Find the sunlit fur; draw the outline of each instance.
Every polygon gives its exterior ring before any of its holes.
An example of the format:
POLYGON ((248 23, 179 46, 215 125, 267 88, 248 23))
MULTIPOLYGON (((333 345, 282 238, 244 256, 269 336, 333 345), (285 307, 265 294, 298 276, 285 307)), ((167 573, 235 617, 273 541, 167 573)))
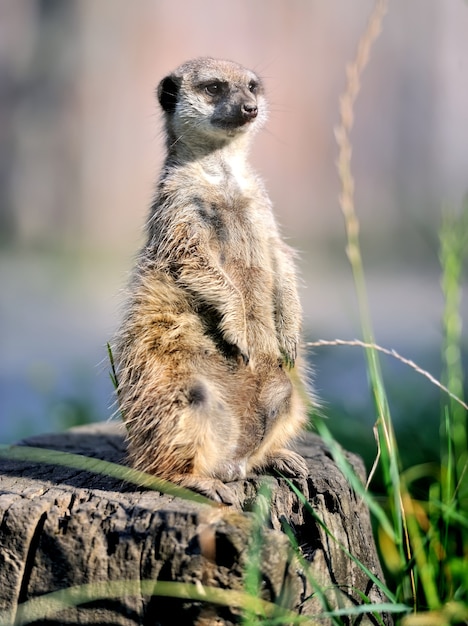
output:
POLYGON ((290 475, 303 475, 308 471, 301 457, 286 447, 299 434, 305 422, 304 385, 297 365, 301 318, 292 250, 281 240, 265 188, 247 164, 247 151, 251 138, 266 119, 266 104, 260 79, 252 72, 232 62, 203 58, 187 62, 161 81, 157 94, 164 112, 168 151, 147 224, 147 241, 140 253, 132 278, 126 313, 115 346, 118 369, 120 407, 128 429, 130 460, 134 467, 223 499, 223 482, 243 478, 250 472, 277 468, 290 475), (221 94, 211 95, 206 85, 222 84, 221 94))

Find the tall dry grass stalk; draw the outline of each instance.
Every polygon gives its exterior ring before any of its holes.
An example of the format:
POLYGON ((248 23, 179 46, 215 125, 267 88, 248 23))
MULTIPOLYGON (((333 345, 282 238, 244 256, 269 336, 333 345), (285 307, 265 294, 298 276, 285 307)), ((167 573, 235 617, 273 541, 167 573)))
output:
POLYGON ((356 286, 358 290, 358 302, 365 332, 371 334, 371 324, 367 298, 359 240, 359 222, 355 211, 354 192, 355 186, 351 168, 352 146, 350 136, 354 121, 354 105, 361 86, 361 76, 369 60, 372 45, 381 32, 383 19, 388 9, 388 0, 378 0, 368 22, 367 27, 359 42, 355 60, 346 67, 347 81, 346 89, 340 98, 340 123, 335 129, 335 136, 339 150, 337 165, 341 186, 341 192, 339 197, 341 209, 344 217, 347 236, 347 246, 346 251, 353 270, 356 286))
MULTIPOLYGON (((359 41, 355 60, 346 67, 347 81, 346 89, 340 98, 340 123, 335 129, 335 135, 339 151, 337 165, 341 186, 341 191, 339 197, 341 209, 344 217, 347 239, 346 252, 352 268, 360 315, 362 330, 365 343, 370 344, 375 344, 373 333, 359 240, 360 227, 355 208, 354 194, 355 184, 351 169, 352 146, 350 136, 354 121, 354 105, 361 86, 361 76, 369 60, 372 45, 382 30, 382 22, 388 8, 388 0, 378 0, 370 17, 365 31, 359 41)), ((387 402, 381 381, 380 367, 375 350, 367 347, 366 352, 375 400, 379 416, 384 420, 389 411, 387 402)), ((391 441, 391 430, 387 435, 391 441)))
MULTIPOLYGON (((394 433, 387 399, 385 393, 377 351, 372 347, 375 343, 371 320, 359 238, 359 221, 356 213, 354 196, 355 184, 351 169, 352 145, 350 135, 354 121, 354 107, 361 85, 361 76, 369 60, 372 46, 382 30, 382 22, 388 8, 388 0, 378 0, 370 16, 365 30, 359 41, 355 60, 346 67, 347 82, 345 91, 340 98, 340 123, 335 129, 335 135, 339 151, 337 165, 341 186, 339 198, 342 212, 344 217, 347 240, 346 252, 352 269, 360 314, 361 325, 364 341, 369 347, 365 348, 370 381, 377 413, 377 430, 379 437, 378 449, 382 457, 382 465, 386 487, 390 491, 394 490, 394 511, 401 510, 398 461, 394 433)), ((403 525, 401 520, 398 535, 401 543, 403 539, 403 525)))
MULTIPOLYGON (((401 483, 399 458, 391 416, 383 382, 378 354, 376 349, 370 313, 359 238, 359 221, 356 213, 354 196, 355 184, 351 169, 352 145, 350 135, 354 121, 354 107, 361 85, 361 76, 369 60, 372 46, 381 32, 383 19, 388 9, 389 0, 377 0, 369 18, 365 31, 359 40, 355 59, 346 67, 347 81, 346 88, 340 99, 340 123, 335 129, 335 136, 339 151, 337 167, 341 185, 339 200, 344 219, 347 239, 346 251, 352 269, 359 310, 364 343, 368 345, 365 349, 368 373, 377 414, 376 426, 378 455, 387 492, 396 536, 396 547, 402 562, 409 561, 412 557, 403 501, 403 496, 406 492, 401 483)), ((413 597, 415 602, 415 583, 413 579, 411 583, 413 597)))

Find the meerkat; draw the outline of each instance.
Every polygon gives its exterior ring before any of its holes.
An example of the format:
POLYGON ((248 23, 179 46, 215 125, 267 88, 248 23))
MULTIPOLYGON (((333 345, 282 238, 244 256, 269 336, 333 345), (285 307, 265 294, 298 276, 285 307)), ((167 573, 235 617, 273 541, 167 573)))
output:
POLYGON ((288 447, 303 429, 307 419, 303 390, 305 386, 298 363, 302 313, 298 296, 294 252, 282 241, 264 185, 248 166, 247 153, 253 136, 267 119, 267 108, 262 81, 255 73, 231 61, 201 58, 186 62, 160 82, 156 93, 164 114, 167 152, 146 227, 146 242, 137 259, 130 286, 126 313, 115 344, 120 409, 127 427, 130 463, 136 468, 222 500, 226 495, 224 483, 246 477, 250 473, 277 470, 289 476, 307 476, 305 460, 288 447))

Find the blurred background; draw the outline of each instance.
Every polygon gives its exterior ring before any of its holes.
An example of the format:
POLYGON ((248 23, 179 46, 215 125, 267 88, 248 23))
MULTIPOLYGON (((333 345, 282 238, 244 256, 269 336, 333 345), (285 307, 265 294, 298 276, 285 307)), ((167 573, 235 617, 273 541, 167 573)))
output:
MULTIPOLYGON (((114 409, 106 347, 118 324, 126 281, 142 237, 143 227, 163 154, 160 113, 153 93, 159 80, 187 58, 203 55, 230 58, 250 67, 264 76, 270 105, 270 122, 255 141, 251 161, 266 183, 285 237, 299 252, 307 340, 360 337, 359 315, 347 258, 336 168, 337 149, 333 131, 339 120, 339 97, 346 85, 345 65, 352 60, 374 2, 370 0, 238 0, 234 3, 200 0, 0 0, 0 440, 7 443, 25 436, 110 417, 114 409)), ((438 234, 443 210, 460 211, 468 186, 468 7, 464 0, 393 0, 364 76, 352 133, 357 212, 361 222, 361 241, 376 340, 416 362, 440 378, 443 301, 438 256, 438 234)), ((309 351, 315 370, 315 384, 331 426, 349 446, 372 458, 375 453, 371 426, 375 418, 367 384, 364 360, 360 348, 336 347, 309 351)), ((402 364, 384 357, 383 368, 394 420, 403 441, 425 460, 436 448, 441 396, 435 387, 402 364)), ((461 306, 465 325, 468 321, 466 297, 461 306)), ((463 341, 465 361, 468 345, 466 330, 463 341)))

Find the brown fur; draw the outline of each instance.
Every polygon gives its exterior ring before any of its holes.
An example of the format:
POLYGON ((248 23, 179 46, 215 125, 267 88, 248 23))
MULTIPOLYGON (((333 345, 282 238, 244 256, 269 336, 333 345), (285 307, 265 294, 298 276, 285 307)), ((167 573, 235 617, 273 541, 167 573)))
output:
POLYGON ((165 113, 168 152, 147 226, 147 242, 140 254, 131 285, 128 307, 116 344, 119 383, 118 392, 122 413, 128 428, 130 460, 136 468, 223 498, 222 482, 245 477, 249 471, 275 468, 292 475, 305 475, 307 468, 300 456, 286 448, 307 421, 301 394, 302 381, 296 365, 301 319, 292 251, 281 240, 266 191, 247 165, 246 155, 250 139, 266 118, 266 105, 260 80, 254 73, 234 63, 206 58, 187 62, 160 83, 157 95, 165 113))

